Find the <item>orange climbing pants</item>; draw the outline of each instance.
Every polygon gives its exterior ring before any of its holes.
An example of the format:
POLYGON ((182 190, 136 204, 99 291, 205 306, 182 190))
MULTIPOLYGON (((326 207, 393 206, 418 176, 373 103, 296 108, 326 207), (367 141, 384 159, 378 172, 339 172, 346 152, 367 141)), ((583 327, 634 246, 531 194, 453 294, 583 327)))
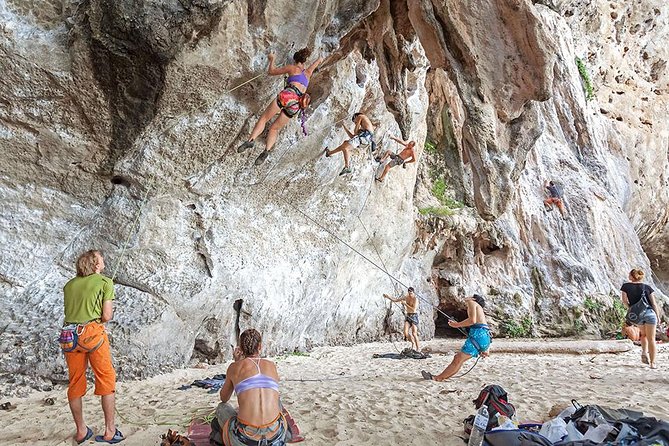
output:
POLYGON ((111 394, 115 392, 116 375, 112 364, 110 346, 107 333, 103 331, 104 341, 100 347, 94 351, 88 353, 76 351, 64 353, 69 372, 68 400, 79 398, 85 395, 87 386, 86 377, 86 371, 89 363, 94 373, 95 379, 95 395, 103 396, 111 394))
POLYGON ((561 199, 556 197, 551 197, 544 200, 544 204, 546 205, 550 205, 555 204, 561 211, 564 208, 563 203, 561 199))

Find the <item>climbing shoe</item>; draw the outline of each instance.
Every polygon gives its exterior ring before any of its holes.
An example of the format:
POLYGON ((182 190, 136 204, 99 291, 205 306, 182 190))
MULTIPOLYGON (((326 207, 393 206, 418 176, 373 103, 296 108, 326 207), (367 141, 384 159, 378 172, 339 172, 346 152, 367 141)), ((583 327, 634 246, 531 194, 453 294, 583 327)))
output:
POLYGON ((330 157, 331 155, 330 156, 329 151, 327 147, 326 147, 323 152, 323 153, 325 156, 326 157, 330 157))
POLYGON ((380 163, 381 161, 381 157, 376 157, 374 158, 377 163, 380 163))
POLYGON ((266 161, 266 160, 268 157, 270 152, 266 150, 264 150, 257 158, 255 161, 255 164, 256 166, 261 164, 266 161))
POLYGON ((253 147, 254 143, 253 141, 249 140, 247 141, 246 141, 238 147, 237 152, 240 153, 241 153, 246 150, 253 147))
POLYGON ((353 172, 352 171, 350 168, 346 167, 345 166, 339 174, 340 176, 345 174, 349 174, 353 172))

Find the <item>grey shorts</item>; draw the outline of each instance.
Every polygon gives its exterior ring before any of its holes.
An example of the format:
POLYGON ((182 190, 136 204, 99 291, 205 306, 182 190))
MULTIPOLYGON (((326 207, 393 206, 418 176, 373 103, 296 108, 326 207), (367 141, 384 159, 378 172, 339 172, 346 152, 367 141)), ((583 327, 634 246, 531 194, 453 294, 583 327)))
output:
POLYGON ((419 323, 418 313, 408 313, 405 318, 405 322, 407 322, 411 325, 415 325, 416 327, 419 323))
POLYGON ((405 160, 398 155, 394 154, 396 155, 391 155, 391 160, 389 164, 390 167, 400 166, 400 165, 404 164, 405 160))

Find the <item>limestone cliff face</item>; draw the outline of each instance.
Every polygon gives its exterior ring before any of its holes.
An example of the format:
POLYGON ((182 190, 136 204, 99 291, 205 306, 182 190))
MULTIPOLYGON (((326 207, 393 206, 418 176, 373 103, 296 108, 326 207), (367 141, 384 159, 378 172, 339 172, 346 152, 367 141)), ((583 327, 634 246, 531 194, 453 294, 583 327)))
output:
POLYGON ((195 360, 223 360, 239 331, 252 325, 264 332, 269 353, 327 343, 351 343, 381 338, 401 328, 402 314, 388 308, 380 294, 394 290, 393 282, 372 261, 421 293, 422 336, 432 336, 435 329, 428 301, 455 315, 461 313, 464 294, 476 291, 489 296, 493 321, 501 332, 522 329, 529 334, 595 334, 613 321, 613 295, 631 266, 653 267, 660 287, 666 282, 667 182, 667 49, 658 43, 667 32, 668 8, 660 1, 614 8, 607 2, 533 2, 522 0, 492 0, 475 6, 467 2, 430 0, 232 1, 131 2, 106 0, 33 2, 0 0, 0 136, 2 143, 0 240, 4 246, 0 265, 0 371, 52 378, 65 376, 54 338, 62 319, 62 286, 72 276, 75 257, 85 249, 100 248, 117 283, 117 314, 110 326, 122 376, 145 376, 195 360), (327 57, 309 86, 313 99, 305 137, 296 119, 283 130, 268 163, 256 168, 251 164, 261 147, 238 155, 236 149, 281 86, 281 78, 263 75, 270 50, 284 63, 303 45, 327 57), (322 158, 323 147, 336 147, 346 137, 339 125, 360 109, 374 119, 379 147, 395 150, 390 134, 418 141, 420 162, 392 170, 383 186, 373 183, 376 166, 368 149, 354 152, 352 176, 338 177, 342 158, 322 158), (543 211, 541 182, 548 177, 563 184, 570 218, 543 211), (595 87, 595 98, 587 102, 575 59, 582 59, 595 87), (456 200, 464 205, 440 218, 434 210, 456 200), (327 228, 363 255, 357 254, 323 228, 327 228), (447 193, 432 193, 444 184, 447 193))

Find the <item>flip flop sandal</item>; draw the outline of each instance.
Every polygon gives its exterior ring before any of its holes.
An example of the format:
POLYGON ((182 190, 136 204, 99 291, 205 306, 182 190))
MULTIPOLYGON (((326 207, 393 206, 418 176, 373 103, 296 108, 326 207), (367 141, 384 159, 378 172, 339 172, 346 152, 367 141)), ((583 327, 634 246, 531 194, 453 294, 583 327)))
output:
POLYGON ((430 373, 426 371, 422 370, 421 373, 422 377, 426 380, 434 380, 434 376, 430 373))
POLYGON ((125 438, 121 432, 117 429, 116 429, 115 433, 112 439, 108 440, 104 439, 104 435, 99 435, 95 437, 95 442, 101 443, 114 444, 118 443, 124 440, 125 440, 125 438))
POLYGON ((87 432, 85 436, 82 440, 75 440, 77 444, 82 444, 87 441, 92 437, 94 432, 93 432, 91 428, 87 426, 87 432))

